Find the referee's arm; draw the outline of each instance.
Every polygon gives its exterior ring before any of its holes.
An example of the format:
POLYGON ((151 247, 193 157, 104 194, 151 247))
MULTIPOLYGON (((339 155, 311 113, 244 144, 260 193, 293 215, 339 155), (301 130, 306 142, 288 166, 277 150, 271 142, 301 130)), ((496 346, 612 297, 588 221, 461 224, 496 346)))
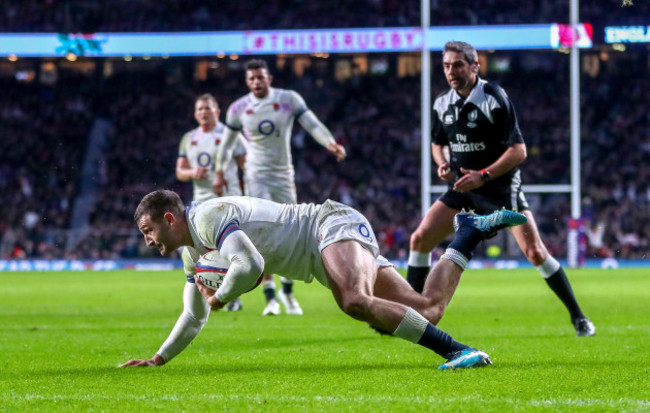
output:
POLYGON ((525 160, 527 156, 527 151, 525 143, 516 143, 510 147, 493 163, 484 169, 489 173, 491 180, 507 173, 525 160))
POLYGON ((487 167, 481 170, 474 170, 466 169, 461 167, 460 170, 462 176, 454 183, 453 190, 460 192, 464 192, 471 191, 482 186, 488 181, 505 174, 523 161, 526 157, 526 147, 524 143, 517 143, 510 147, 493 163, 487 167))
POLYGON ((454 178, 454 173, 450 167, 444 151, 444 146, 438 144, 432 143, 432 154, 434 162, 438 165, 437 173, 439 178, 444 181, 452 181, 454 178))

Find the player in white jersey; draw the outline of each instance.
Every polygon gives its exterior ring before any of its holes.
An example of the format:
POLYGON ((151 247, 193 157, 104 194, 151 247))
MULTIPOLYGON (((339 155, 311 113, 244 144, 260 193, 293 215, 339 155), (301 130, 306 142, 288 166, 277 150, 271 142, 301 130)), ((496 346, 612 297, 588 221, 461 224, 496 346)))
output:
MULTIPOLYGON (((180 142, 176 167, 176 175, 179 180, 185 182, 193 181, 193 201, 203 201, 217 196, 212 187, 214 175, 214 160, 221 145, 224 128, 223 124, 219 122, 219 108, 215 98, 210 94, 204 94, 196 98, 194 116, 198 124, 197 128, 191 130, 184 134, 180 142)), ((225 176, 233 183, 224 193, 224 195, 243 195, 242 186, 239 182, 238 173, 238 168, 244 169, 246 158, 246 149, 241 137, 235 137, 233 156, 237 162, 231 162, 225 172, 225 176)))
MULTIPOLYGON (((198 127, 189 131, 182 137, 179 149, 176 167, 176 176, 181 181, 187 182, 192 181, 193 185, 193 200, 198 202, 217 197, 212 185, 214 177, 214 162, 218 149, 221 144, 224 127, 219 121, 220 110, 217 102, 213 95, 207 93, 198 97, 195 102, 194 118, 198 122, 198 127)), ((236 162, 230 162, 224 174, 233 184, 225 191, 225 195, 244 195, 244 188, 243 181, 239 183, 238 168, 244 169, 246 157, 246 150, 241 137, 236 137, 233 152, 233 156, 236 162)), ((235 311, 242 309, 242 305, 240 299, 229 303, 228 310, 235 311)))
MULTIPOLYGON (((293 125, 296 119, 313 138, 341 161, 346 157, 345 149, 335 141, 330 132, 307 106, 302 97, 295 91, 271 87, 272 77, 265 62, 261 60, 252 60, 246 64, 246 82, 250 92, 230 105, 227 115, 224 142, 217 157, 215 187, 217 193, 230 187, 228 178, 223 171, 230 159, 230 149, 240 132, 244 134, 247 144, 246 182, 248 186, 248 195, 283 203, 296 203, 297 199, 290 145, 293 125)), ((292 283, 288 278, 282 278, 283 287, 278 296, 289 314, 303 314, 292 293, 292 283)), ((264 292, 268 303, 262 314, 279 314, 279 306, 275 298, 275 284, 271 274, 264 277, 264 292)))
MULTIPOLYGON (((435 326, 452 296, 445 291, 449 284, 426 289, 420 294, 414 291, 408 283, 379 252, 374 232, 364 216, 352 208, 330 200, 321 205, 307 204, 282 204, 251 197, 225 197, 194 204, 186 209, 176 192, 159 189, 145 196, 136 210, 134 218, 148 246, 158 248, 162 255, 168 255, 180 246, 186 246, 183 255, 187 280, 184 296, 184 310, 168 338, 151 359, 136 359, 126 362, 121 366, 144 366, 163 365, 182 351, 199 333, 207 321, 210 310, 219 310, 228 302, 256 286, 262 273, 281 273, 292 279, 311 282, 314 278, 330 289, 339 307, 350 316, 396 336, 427 347, 448 360, 440 369, 474 367, 492 364, 487 354, 456 341, 435 326), (215 250, 230 263, 221 285, 216 292, 205 287, 195 275, 195 265, 202 254, 215 250)), ((499 211, 485 217, 469 213, 459 213, 456 222, 457 232, 455 238, 432 272, 456 286, 471 256, 471 252, 480 241, 501 228, 524 223, 526 219, 523 215, 508 211, 499 211)))

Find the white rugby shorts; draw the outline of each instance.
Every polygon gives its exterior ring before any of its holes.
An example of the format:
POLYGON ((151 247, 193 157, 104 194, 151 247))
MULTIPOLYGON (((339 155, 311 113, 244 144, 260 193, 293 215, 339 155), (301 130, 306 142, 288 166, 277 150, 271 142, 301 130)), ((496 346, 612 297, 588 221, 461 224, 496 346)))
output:
POLYGON ((246 191, 248 196, 270 200, 280 203, 293 204, 297 203, 297 196, 295 184, 293 178, 280 178, 276 176, 271 177, 257 177, 246 182, 246 191))
POLYGON ((317 218, 318 231, 318 248, 321 253, 324 248, 334 243, 345 240, 352 240, 357 242, 363 247, 372 253, 376 260, 377 268, 385 266, 394 266, 387 259, 379 254, 379 248, 375 234, 368 220, 359 212, 353 208, 335 201, 327 200, 322 206, 317 218))

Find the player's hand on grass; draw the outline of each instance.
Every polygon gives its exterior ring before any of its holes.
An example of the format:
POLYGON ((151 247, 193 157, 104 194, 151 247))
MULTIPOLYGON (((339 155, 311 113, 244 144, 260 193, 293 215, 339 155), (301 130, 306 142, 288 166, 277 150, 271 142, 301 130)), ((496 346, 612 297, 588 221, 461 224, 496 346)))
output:
POLYGON ((133 359, 126 362, 118 366, 119 368, 126 367, 142 367, 157 366, 161 366, 166 363, 160 355, 156 354, 150 359, 133 359))
POLYGON ((227 182, 224 177, 223 172, 224 171, 218 171, 215 175, 214 180, 213 178, 212 186, 213 192, 219 196, 223 196, 224 190, 228 190, 228 186, 227 182))
POLYGON ((455 182, 453 189, 458 192, 467 192, 480 187, 484 184, 480 171, 461 168, 461 172, 463 176, 455 182))
POLYGON ((215 295, 216 291, 209 288, 202 283, 198 276, 195 275, 194 278, 197 286, 200 292, 206 300, 213 310, 218 310, 224 307, 225 303, 221 302, 215 295))
POLYGON ((202 167, 198 167, 192 170, 192 179, 205 179, 207 176, 207 169, 202 167))
POLYGON ((454 179, 455 175, 450 166, 447 162, 443 162, 445 163, 440 164, 437 172, 440 179, 444 181, 451 181, 454 179))
POLYGON ((339 162, 343 161, 346 157, 346 153, 345 148, 341 145, 336 143, 332 143, 328 145, 327 150, 335 156, 338 162, 339 162))

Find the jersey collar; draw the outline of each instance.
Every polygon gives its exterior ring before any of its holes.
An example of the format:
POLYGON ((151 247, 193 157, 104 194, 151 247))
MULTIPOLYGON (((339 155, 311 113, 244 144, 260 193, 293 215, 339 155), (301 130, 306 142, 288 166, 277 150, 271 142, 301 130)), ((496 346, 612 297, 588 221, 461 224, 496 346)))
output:
POLYGON ((481 102, 485 100, 484 85, 488 82, 477 77, 477 81, 467 98, 464 98, 458 94, 458 93, 455 89, 451 89, 453 96, 453 101, 456 106, 459 100, 463 101, 461 107, 471 102, 476 106, 480 106, 481 102))
POLYGON ((270 87, 269 88, 269 92, 265 97, 261 98, 256 97, 254 93, 252 92, 248 93, 250 94, 251 101, 254 103, 260 103, 265 101, 271 98, 274 93, 274 88, 270 87))
POLYGON ((488 82, 479 78, 478 77, 477 83, 471 91, 465 103, 472 102, 475 106, 480 107, 482 102, 486 100, 484 89, 484 85, 488 82))

